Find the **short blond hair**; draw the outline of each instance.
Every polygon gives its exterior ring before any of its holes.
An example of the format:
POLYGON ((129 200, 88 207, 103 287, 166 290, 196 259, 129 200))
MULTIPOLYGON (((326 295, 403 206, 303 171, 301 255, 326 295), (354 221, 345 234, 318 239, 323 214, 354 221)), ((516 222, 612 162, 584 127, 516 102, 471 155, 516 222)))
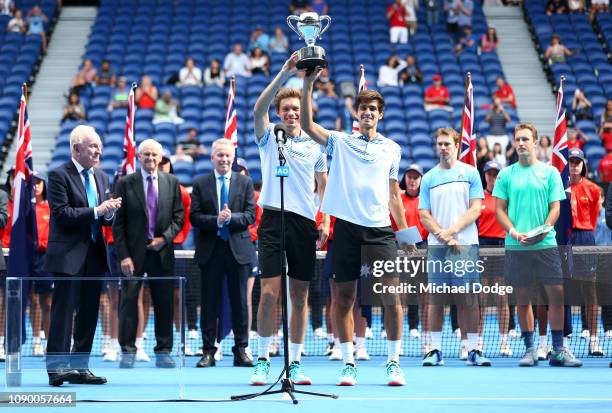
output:
POLYGON ((538 132, 534 125, 530 123, 520 123, 515 126, 513 136, 516 137, 517 132, 520 130, 526 129, 531 131, 535 142, 536 141, 538 140, 538 132))
POLYGON ((296 88, 282 88, 275 94, 274 102, 277 112, 280 110, 280 105, 283 100, 289 98, 296 98, 300 100, 302 95, 301 90, 296 88))
POLYGON ((456 146, 459 145, 460 141, 460 136, 456 130, 454 128, 450 127, 444 127, 442 128, 438 128, 435 132, 434 142, 437 142, 437 137, 442 135, 443 136, 447 136, 452 138, 456 146))

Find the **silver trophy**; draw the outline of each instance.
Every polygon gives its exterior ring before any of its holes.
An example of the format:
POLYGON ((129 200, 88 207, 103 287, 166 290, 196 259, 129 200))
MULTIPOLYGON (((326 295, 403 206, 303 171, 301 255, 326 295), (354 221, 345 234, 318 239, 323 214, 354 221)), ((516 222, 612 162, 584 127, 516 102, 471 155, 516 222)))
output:
POLYGON ((314 70, 317 66, 326 68, 327 64, 325 57, 325 50, 321 47, 315 45, 316 39, 320 39, 322 34, 329 28, 332 19, 326 15, 319 16, 316 12, 307 12, 299 15, 300 16, 292 15, 287 17, 287 24, 294 32, 298 34, 299 38, 305 40, 306 46, 298 50, 299 61, 296 66, 299 70, 306 69, 308 72, 314 70), (327 20, 327 24, 323 27, 322 22, 327 20), (297 25, 292 24, 293 21, 297 21, 297 25))

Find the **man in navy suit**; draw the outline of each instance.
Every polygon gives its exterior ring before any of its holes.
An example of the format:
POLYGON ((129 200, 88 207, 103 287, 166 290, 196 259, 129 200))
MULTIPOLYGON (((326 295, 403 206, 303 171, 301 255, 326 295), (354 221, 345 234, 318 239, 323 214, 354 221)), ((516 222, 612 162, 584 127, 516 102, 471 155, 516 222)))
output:
POLYGON ((199 229, 199 234, 194 258, 200 266, 202 278, 201 297, 201 324, 203 339, 203 355, 196 367, 211 367, 215 365, 214 355, 219 311, 224 277, 227 276, 229 296, 232 312, 232 327, 234 334, 235 345, 232 350, 234 354, 234 366, 249 367, 253 365, 251 357, 245 352, 248 343, 246 286, 251 264, 255 253, 247 227, 255 221, 255 212, 253 182, 249 177, 231 171, 236 149, 228 139, 218 139, 213 143, 211 159, 214 166, 214 172, 195 178, 191 196, 192 200, 190 217, 192 225, 199 229))
MULTIPOLYGON (((101 225, 111 225, 115 213, 121 206, 121 198, 110 199, 108 175, 97 169, 102 151, 102 142, 92 126, 79 125, 71 131, 70 140, 72 159, 49 173, 47 193, 51 212, 48 245, 44 269, 58 277, 102 277, 107 270, 106 249, 101 229, 101 225)), ((107 379, 94 375, 87 367, 97 324, 101 281, 55 280, 46 362, 50 386, 60 386, 66 381, 73 384, 105 384, 107 379), (74 345, 71 353, 71 338, 74 332, 74 345), (73 332, 73 314, 75 310, 74 327, 73 332)))

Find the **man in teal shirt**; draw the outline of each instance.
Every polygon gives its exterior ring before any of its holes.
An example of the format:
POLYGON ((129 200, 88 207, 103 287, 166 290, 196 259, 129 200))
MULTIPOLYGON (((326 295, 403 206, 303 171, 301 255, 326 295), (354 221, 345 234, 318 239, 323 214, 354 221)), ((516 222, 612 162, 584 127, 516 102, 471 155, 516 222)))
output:
POLYGON ((526 351, 518 365, 528 367, 537 365, 538 361, 536 348, 533 343, 534 329, 534 318, 531 305, 532 294, 537 291, 539 285, 543 286, 549 307, 549 316, 553 345, 553 351, 549 362, 550 366, 571 367, 579 367, 583 364, 563 345, 564 301, 563 278, 561 267, 561 260, 553 229, 536 236, 528 237, 528 232, 545 224, 553 228, 560 214, 560 201, 566 198, 560 175, 555 168, 537 160, 536 149, 538 136, 537 131, 531 124, 524 123, 515 126, 513 144, 520 160, 499 172, 493 195, 496 199, 496 217, 499 223, 507 232, 505 241, 506 251, 505 259, 506 279, 516 290, 518 316, 526 351))

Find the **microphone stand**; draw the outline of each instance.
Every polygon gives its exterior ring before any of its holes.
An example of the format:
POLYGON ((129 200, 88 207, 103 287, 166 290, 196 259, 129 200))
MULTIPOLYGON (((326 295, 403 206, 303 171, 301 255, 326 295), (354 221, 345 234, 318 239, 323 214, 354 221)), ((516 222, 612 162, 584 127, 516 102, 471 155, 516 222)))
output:
POLYGON ((291 399, 293 404, 299 404, 294 394, 301 394, 338 399, 338 395, 313 392, 300 390, 296 390, 294 385, 289 376, 289 344, 288 321, 288 306, 287 293, 288 289, 287 280, 286 252, 285 245, 285 220, 284 197, 284 179, 288 176, 289 170, 285 165, 286 161, 283 148, 279 145, 279 165, 276 171, 276 176, 280 178, 280 200, 281 204, 280 209, 281 220, 280 231, 281 235, 280 240, 281 272, 281 298, 282 318, 284 361, 284 368, 276 382, 262 392, 235 396, 231 396, 231 400, 247 400, 266 395, 279 394, 287 394, 291 399), (281 389, 272 390, 280 381, 281 389))

